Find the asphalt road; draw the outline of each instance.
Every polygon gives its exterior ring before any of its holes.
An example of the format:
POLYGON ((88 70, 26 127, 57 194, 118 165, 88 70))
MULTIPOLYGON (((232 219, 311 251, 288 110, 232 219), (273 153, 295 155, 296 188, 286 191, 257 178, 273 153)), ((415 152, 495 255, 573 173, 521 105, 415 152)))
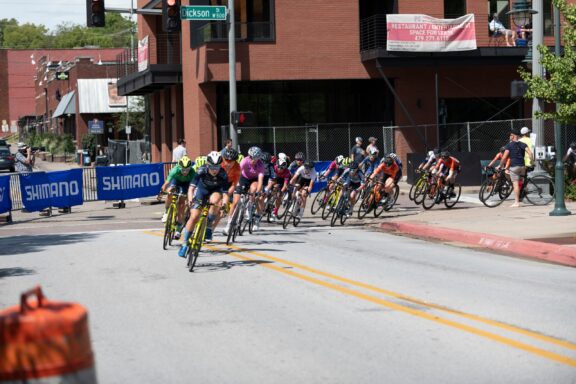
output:
POLYGON ((34 235, 17 235, 0 238, 0 309, 17 303, 21 292, 39 283, 49 299, 82 303, 89 310, 92 341, 100 383, 253 383, 258 382, 297 383, 576 383, 576 274, 569 268, 390 235, 360 226, 355 219, 345 227, 331 228, 321 221, 305 219, 298 228, 265 227, 258 235, 245 236, 232 248, 215 241, 201 256, 194 273, 189 273, 174 249, 162 251, 160 225, 143 221, 142 228, 125 230, 120 223, 111 231, 95 231, 93 227, 54 226, 34 235))

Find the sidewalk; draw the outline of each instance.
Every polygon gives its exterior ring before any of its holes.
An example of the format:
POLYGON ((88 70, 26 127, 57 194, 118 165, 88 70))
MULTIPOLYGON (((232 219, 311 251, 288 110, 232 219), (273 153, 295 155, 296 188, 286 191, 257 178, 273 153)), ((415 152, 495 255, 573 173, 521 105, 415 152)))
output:
MULTIPOLYGON (((416 237, 452 242, 494 250, 498 252, 547 261, 576 267, 576 202, 566 202, 566 208, 573 213, 567 216, 550 216, 549 214, 554 208, 554 202, 546 206, 525 205, 519 208, 510 208, 511 202, 505 202, 499 207, 489 208, 482 205, 460 204, 449 210, 442 206, 436 206, 427 211, 418 206, 417 214, 390 216, 383 223, 379 224, 380 228, 416 237)), ((461 192, 471 197, 477 192, 478 187, 467 187, 461 192)), ((407 196, 410 186, 402 182, 401 193, 407 196)))

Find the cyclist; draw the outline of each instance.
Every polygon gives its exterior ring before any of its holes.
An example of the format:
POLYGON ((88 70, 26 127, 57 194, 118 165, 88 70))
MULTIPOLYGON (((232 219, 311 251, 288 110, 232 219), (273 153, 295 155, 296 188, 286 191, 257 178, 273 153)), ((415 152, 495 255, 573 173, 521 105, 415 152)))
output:
MULTIPOLYGON (((395 182, 397 175, 399 171, 399 167, 392 157, 386 156, 381 160, 380 164, 368 179, 369 181, 373 180, 378 177, 382 173, 383 175, 382 180, 384 191, 387 195, 388 194, 392 193, 396 185, 395 182)), ((380 190, 380 183, 374 189, 378 197, 380 190)))
POLYGON ((288 169, 288 163, 286 158, 279 158, 274 168, 275 178, 273 181, 274 185, 273 188, 281 188, 281 193, 277 197, 274 208, 273 213, 274 220, 278 220, 278 210, 281 204, 283 195, 286 191, 289 185, 291 176, 290 172, 288 169))
POLYGON ((566 163, 567 167, 568 167, 569 175, 571 179, 576 179, 576 141, 572 142, 571 142, 565 156, 563 158, 563 162, 566 163))
POLYGON ((353 162, 343 173, 339 179, 343 184, 345 188, 349 188, 350 192, 349 198, 350 202, 350 211, 346 214, 351 215, 352 211, 358 195, 357 190, 359 190, 365 181, 365 177, 364 173, 360 168, 358 162, 353 162))
POLYGON ((306 162, 300 167, 297 170, 290 181, 290 184, 294 186, 293 198, 296 198, 297 191, 301 191, 302 203, 298 215, 301 219, 303 216, 307 197, 311 192, 315 181, 317 177, 317 174, 314 168, 314 163, 310 161, 306 162))
POLYGON ((459 160, 451 155, 449 151, 442 151, 440 155, 440 159, 435 167, 438 171, 438 174, 444 177, 445 182, 448 184, 450 192, 450 197, 455 197, 456 195, 453 191, 454 185, 457 175, 461 172, 461 168, 459 160))
MULTIPOLYGON (((344 164, 344 159, 345 159, 343 155, 338 155, 330 164, 328 168, 320 175, 320 179, 329 178, 329 176, 332 181, 336 181, 340 177, 341 177, 344 172, 346 168, 344 164)), ((329 185, 329 193, 334 189, 334 182, 329 185)))
MULTIPOLYGON (((181 157, 176 166, 172 168, 165 182, 161 187, 162 192, 168 192, 165 204, 165 212, 161 220, 163 223, 167 221, 168 210, 172 200, 172 194, 175 193, 177 189, 181 189, 184 193, 188 190, 190 183, 195 177, 196 173, 192 167, 192 161, 187 155, 181 157)), ((175 236, 176 240, 180 238, 182 227, 182 223, 185 217, 185 199, 181 197, 177 203, 176 225, 175 236)))
POLYGON ((207 157, 205 156, 199 156, 195 158, 194 165, 194 170, 196 171, 201 167, 205 165, 207 161, 207 157))
MULTIPOLYGON (((492 167, 497 161, 499 165, 499 160, 501 160, 505 151, 505 147, 503 146, 491 161, 484 169, 487 170, 485 169, 492 167)), ((507 171, 509 169, 510 163, 510 159, 508 158, 505 164, 504 169, 507 171)), ((509 178, 509 176, 507 173, 507 177, 509 178)))
POLYGON ((379 152, 375 147, 368 148, 368 155, 359 165, 360 170, 364 173, 365 177, 369 177, 378 166, 378 159, 377 159, 379 152))
MULTIPOLYGON (((221 152, 223 158, 222 167, 227 174, 229 185, 228 191, 223 195, 222 204, 223 207, 227 207, 233 196, 233 192, 239 181, 241 176, 240 164, 236 161, 239 155, 238 151, 233 148, 224 148, 221 152)), ((219 223, 221 219, 225 214, 225 210, 219 210, 217 217, 212 225, 212 229, 215 229, 219 223)))
MULTIPOLYGON (((258 209, 261 213, 264 209, 264 205, 265 199, 267 194, 271 193, 271 189, 274 183, 274 179, 276 178, 274 171, 274 163, 272 163, 272 158, 271 154, 267 152, 263 152, 262 155, 261 160, 264 165, 264 175, 263 184, 265 193, 261 194, 258 199, 258 209)), ((261 216, 260 216, 254 225, 253 229, 258 230, 259 228, 261 216)))
POLYGON ((304 153, 300 152, 299 152, 294 155, 295 160, 291 163, 290 164, 288 168, 291 174, 294 175, 297 170, 301 167, 302 167, 306 159, 304 153))
POLYGON ((439 159, 441 153, 440 148, 434 148, 434 149, 428 152, 426 157, 422 163, 418 166, 417 170, 424 171, 433 168, 436 164, 439 159))
MULTIPOLYGON (((248 157, 245 157, 240 164, 241 172, 241 177, 234 191, 233 201, 230 212, 234 212, 235 207, 240 199, 240 195, 249 192, 254 194, 258 194, 262 191, 264 175, 264 165, 261 160, 262 154, 262 150, 258 147, 255 146, 248 149, 248 157)), ((223 232, 224 235, 228 235, 231 225, 232 215, 229 215, 228 223, 223 232)), ((254 205, 255 201, 253 196, 250 196, 250 200, 254 205)), ((259 221, 259 213, 257 213, 255 219, 259 221)))
POLYGON ((226 172, 221 168, 222 160, 221 152, 213 151, 206 156, 206 165, 199 168, 197 175, 190 185, 188 192, 188 202, 191 208, 191 213, 183 234, 183 243, 178 254, 181 257, 185 257, 188 247, 188 241, 194 227, 200 216, 201 212, 200 208, 207 199, 212 205, 210 208, 208 216, 208 223, 206 228, 205 241, 211 241, 212 237, 212 224, 215 219, 219 209, 222 196, 226 191, 229 186, 228 179, 226 172))
POLYGON ((400 180, 402 177, 403 168, 403 164, 399 156, 396 154, 392 152, 388 156, 392 158, 395 161, 399 168, 399 171, 396 176, 394 182, 397 184, 400 180))

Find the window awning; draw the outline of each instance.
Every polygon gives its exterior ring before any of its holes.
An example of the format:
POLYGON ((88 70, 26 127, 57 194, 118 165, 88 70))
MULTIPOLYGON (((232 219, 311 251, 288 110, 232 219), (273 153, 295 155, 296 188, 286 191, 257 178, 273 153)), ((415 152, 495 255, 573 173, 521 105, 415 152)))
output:
POLYGON ((69 114, 75 114, 76 112, 75 99, 74 94, 75 96, 75 91, 71 91, 63 96, 54 113, 52 116, 54 118, 69 114))
MULTIPOLYGON (((112 113, 122 113, 126 111, 126 97, 117 95, 116 83, 116 79, 77 79, 79 102, 79 114, 89 113, 89 114, 112 113)), ((130 110, 133 110, 134 106, 137 101, 135 97, 131 97, 129 101, 130 106, 130 110)))

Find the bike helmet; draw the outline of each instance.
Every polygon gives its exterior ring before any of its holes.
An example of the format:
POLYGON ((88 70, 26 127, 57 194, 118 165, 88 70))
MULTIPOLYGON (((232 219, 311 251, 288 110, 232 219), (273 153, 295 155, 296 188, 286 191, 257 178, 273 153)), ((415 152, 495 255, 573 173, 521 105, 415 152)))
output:
POLYGON ((435 155, 439 155, 441 153, 441 149, 437 147, 433 149, 434 156, 435 155))
POLYGON ((387 156, 386 157, 382 159, 382 163, 389 167, 393 165, 394 161, 393 157, 387 156))
POLYGON ((435 155, 434 151, 430 151, 427 153, 427 157, 429 158, 434 156, 435 155))
POLYGON ((184 169, 188 169, 192 166, 192 162, 190 158, 189 157, 185 155, 178 161, 178 165, 182 168, 184 169))
POLYGON ((377 156, 379 152, 377 148, 371 147, 368 152, 368 155, 371 156, 377 156))
POLYGON ((222 157, 226 160, 230 161, 234 161, 238 158, 238 154, 239 155, 237 150, 233 148, 225 148, 222 152, 222 157))
POLYGON ((297 152, 295 156, 295 160, 300 160, 305 161, 305 157, 304 153, 300 152, 297 152))
POLYGON ((314 167, 314 162, 310 161, 308 161, 303 164, 306 169, 313 169, 314 167))
POLYGON ((279 153, 277 157, 278 159, 282 159, 287 161, 287 155, 284 153, 279 153))
POLYGON ((502 146, 499 151, 499 152, 503 154, 505 152, 505 148, 506 147, 502 146))
POLYGON ((349 166, 350 171, 357 171, 359 167, 359 164, 356 162, 352 162, 349 166))
POLYGON ((277 165, 278 169, 286 169, 288 167, 288 163, 287 163, 286 159, 278 159, 277 165))
POLYGON ((335 159, 336 164, 341 166, 344 161, 344 156, 342 155, 338 155, 335 159))
POLYGON ((388 156, 389 156, 395 160, 399 157, 394 153, 390 153, 388 156))
POLYGON ((208 167, 212 169, 219 168, 222 162, 222 157, 220 153, 216 151, 211 151, 207 156, 206 162, 207 162, 208 167))
POLYGON ((261 158, 262 161, 266 164, 270 163, 271 161, 271 154, 267 152, 263 152, 261 158))
POLYGON ((441 154, 441 158, 446 159, 448 159, 450 156, 450 152, 448 151, 442 151, 441 154))
POLYGON ((253 159, 257 160, 261 158, 262 156, 262 151, 259 147, 253 146, 254 147, 250 147, 248 151, 248 155, 253 159))
POLYGON ((572 142, 571 142, 569 146, 571 149, 576 150, 576 141, 572 142))

